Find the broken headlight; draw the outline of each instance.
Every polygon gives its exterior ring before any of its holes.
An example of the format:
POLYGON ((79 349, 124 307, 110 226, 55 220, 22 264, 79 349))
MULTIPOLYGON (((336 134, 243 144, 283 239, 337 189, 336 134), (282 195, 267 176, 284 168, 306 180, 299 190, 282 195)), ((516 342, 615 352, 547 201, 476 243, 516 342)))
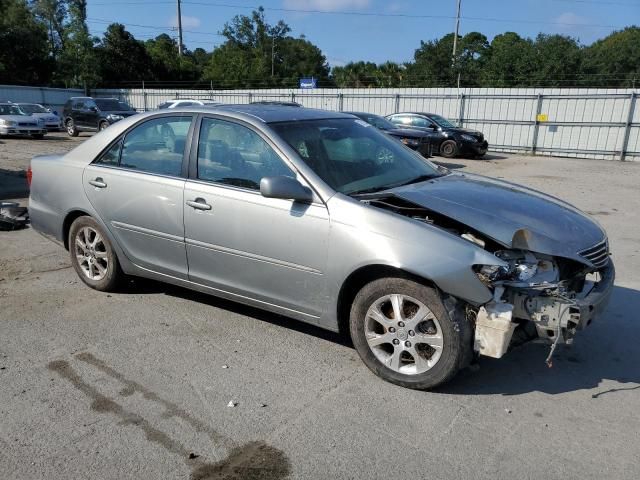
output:
POLYGON ((509 273, 509 269, 507 267, 498 265, 475 265, 474 270, 480 281, 487 286, 491 285, 495 281, 501 280, 507 277, 509 273))

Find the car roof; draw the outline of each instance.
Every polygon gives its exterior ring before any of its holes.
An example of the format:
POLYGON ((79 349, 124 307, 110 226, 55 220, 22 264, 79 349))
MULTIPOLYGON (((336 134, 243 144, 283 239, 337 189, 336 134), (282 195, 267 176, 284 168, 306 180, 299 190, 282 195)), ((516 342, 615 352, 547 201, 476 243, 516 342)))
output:
POLYGON ((436 114, 425 112, 398 112, 390 115, 412 115, 431 116, 436 115, 436 114))
POLYGON ((306 120, 334 119, 347 118, 354 118, 349 114, 324 110, 289 106, 256 104, 241 104, 239 105, 221 105, 213 107, 203 106, 201 109, 213 111, 231 111, 236 113, 248 115, 258 119, 266 123, 306 120))

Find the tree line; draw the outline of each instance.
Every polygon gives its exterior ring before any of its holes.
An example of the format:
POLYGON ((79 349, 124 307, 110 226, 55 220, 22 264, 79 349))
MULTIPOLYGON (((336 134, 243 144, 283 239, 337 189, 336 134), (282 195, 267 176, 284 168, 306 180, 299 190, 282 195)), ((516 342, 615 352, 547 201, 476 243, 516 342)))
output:
POLYGON ((454 34, 448 34, 438 39, 421 42, 410 62, 402 63, 387 62, 379 64, 361 61, 331 68, 321 50, 303 36, 292 37, 290 26, 281 20, 274 25, 267 23, 262 7, 248 15, 237 15, 226 23, 221 33, 225 42, 209 51, 201 48, 179 51, 176 39, 164 33, 145 41, 137 39, 120 23, 109 24, 101 37, 91 35, 87 23, 87 0, 0 0, 0 84, 40 85, 87 88, 137 86, 144 80, 148 85, 207 86, 218 88, 296 87, 300 77, 315 77, 320 87, 449 87, 459 85, 465 87, 634 87, 640 84, 640 28, 633 26, 614 32, 586 47, 571 36, 540 34, 531 40, 510 31, 496 36, 490 41, 483 33, 473 32, 458 37, 456 57, 452 57, 454 34))

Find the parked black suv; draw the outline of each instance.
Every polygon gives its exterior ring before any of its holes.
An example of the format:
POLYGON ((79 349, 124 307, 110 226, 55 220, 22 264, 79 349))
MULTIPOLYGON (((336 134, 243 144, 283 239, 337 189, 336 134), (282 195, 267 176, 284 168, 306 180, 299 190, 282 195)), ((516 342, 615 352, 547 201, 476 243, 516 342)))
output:
POLYGON ((68 134, 74 137, 83 131, 96 131, 103 130, 113 123, 135 114, 137 112, 126 103, 113 98, 72 97, 65 104, 63 111, 64 126, 68 134))
POLYGON ((362 112, 344 112, 355 116, 375 127, 396 138, 411 149, 416 150, 424 157, 429 158, 432 153, 432 148, 430 140, 430 134, 421 130, 401 127, 378 115, 362 112))
POLYGON ((397 126, 420 130, 428 133, 433 146, 433 152, 448 158, 459 156, 465 156, 480 157, 486 154, 488 148, 488 144, 482 132, 457 127, 438 114, 409 112, 389 115, 386 118, 397 126))

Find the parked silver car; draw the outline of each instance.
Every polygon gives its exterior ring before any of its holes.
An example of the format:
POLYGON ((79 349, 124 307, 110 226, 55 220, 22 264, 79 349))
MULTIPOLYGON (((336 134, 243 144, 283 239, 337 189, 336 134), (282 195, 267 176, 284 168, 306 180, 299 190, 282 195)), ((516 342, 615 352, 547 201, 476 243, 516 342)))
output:
POLYGON ((47 108, 40 104, 32 103, 17 103, 21 110, 30 115, 43 120, 47 131, 59 131, 64 129, 61 117, 60 117, 47 108))
POLYGON ((0 103, 0 135, 30 136, 37 139, 43 138, 47 131, 44 125, 44 120, 32 116, 23 111, 20 107, 12 103, 0 103))
POLYGON ((35 157, 31 164, 30 214, 33 228, 64 245, 80 278, 90 287, 104 291, 115 289, 125 274, 147 277, 242 302, 336 331, 347 331, 366 366, 384 379, 406 387, 427 389, 447 381, 478 354, 499 357, 505 353, 516 329, 520 338, 542 337, 556 344, 570 341, 605 306, 615 277, 605 232, 595 221, 565 202, 508 182, 442 169, 353 115, 292 107, 247 105, 164 110, 124 119, 66 154, 35 157))

